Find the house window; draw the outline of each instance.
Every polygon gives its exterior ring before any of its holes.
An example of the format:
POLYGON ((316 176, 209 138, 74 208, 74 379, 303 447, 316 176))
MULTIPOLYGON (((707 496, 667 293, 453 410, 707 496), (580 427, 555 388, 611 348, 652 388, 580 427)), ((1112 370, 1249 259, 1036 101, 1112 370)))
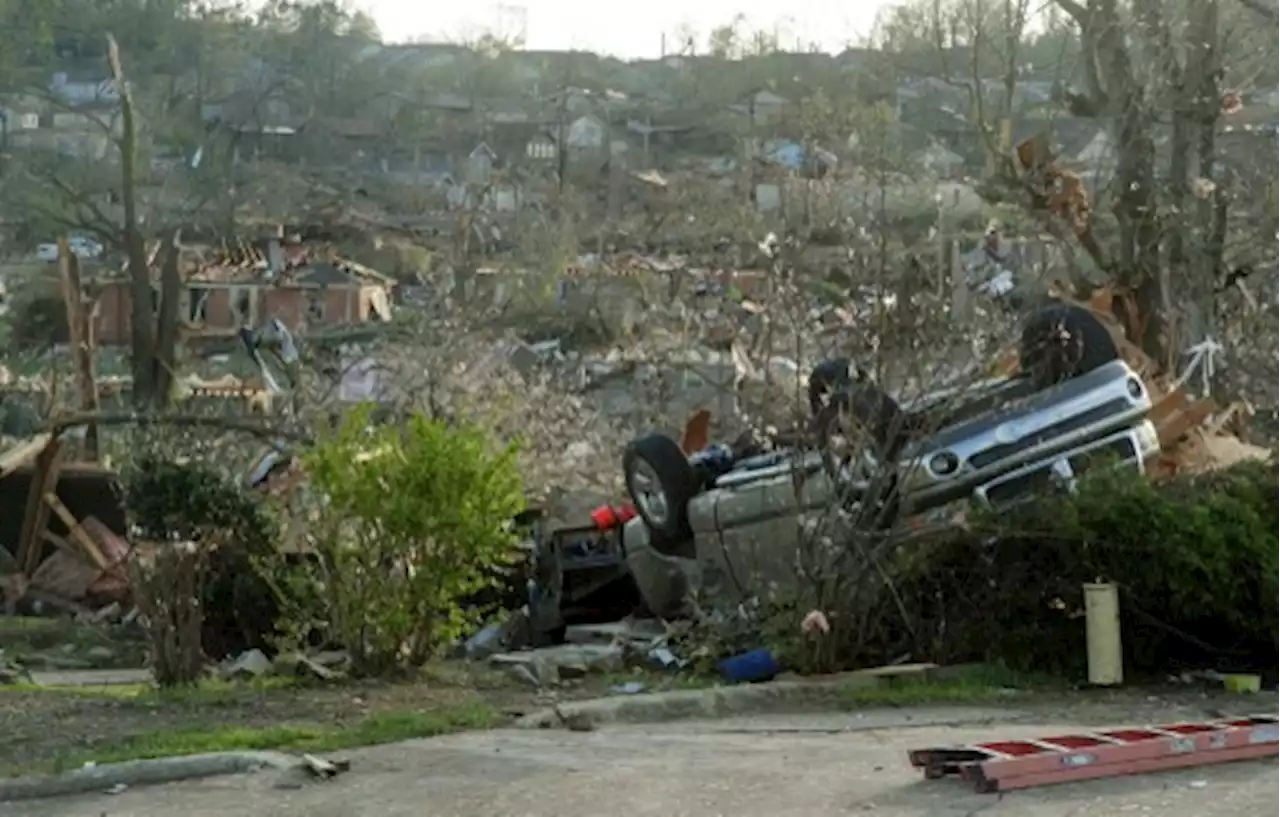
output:
POLYGON ((306 316, 309 323, 319 323, 324 321, 325 317, 325 300, 322 292, 311 291, 306 294, 306 316))
POLYGON ((554 144, 546 140, 540 139, 529 142, 526 148, 526 154, 528 158, 535 160, 549 160, 555 158, 556 150, 554 144))
POLYGON ((207 311, 208 289, 201 287, 192 287, 187 290, 187 319, 189 324, 204 324, 207 319, 207 311))
POLYGON ((256 317, 255 313, 254 292, 253 287, 231 287, 229 291, 229 300, 233 323, 237 326, 253 326, 256 317))

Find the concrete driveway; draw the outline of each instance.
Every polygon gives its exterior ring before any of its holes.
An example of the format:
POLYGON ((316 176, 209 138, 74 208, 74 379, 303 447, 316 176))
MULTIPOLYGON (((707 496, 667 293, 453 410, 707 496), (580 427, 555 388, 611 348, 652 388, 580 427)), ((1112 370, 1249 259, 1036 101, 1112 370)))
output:
POLYGON ((251 817, 645 817, 785 817, 828 817, 865 814, 871 817, 1108 817, 1112 815, 1227 817, 1274 816, 1279 802, 1275 761, 1259 761, 1037 789, 1003 795, 978 795, 954 780, 926 781, 905 762, 907 749, 1004 737, 1028 737, 1080 729, 1079 725, 1007 723, 1010 712, 954 709, 910 712, 755 717, 661 725, 605 727, 592 733, 513 730, 474 733, 372 748, 346 754, 354 763, 351 772, 329 783, 283 790, 269 773, 129 790, 124 793, 0 805, 0 817, 251 817))

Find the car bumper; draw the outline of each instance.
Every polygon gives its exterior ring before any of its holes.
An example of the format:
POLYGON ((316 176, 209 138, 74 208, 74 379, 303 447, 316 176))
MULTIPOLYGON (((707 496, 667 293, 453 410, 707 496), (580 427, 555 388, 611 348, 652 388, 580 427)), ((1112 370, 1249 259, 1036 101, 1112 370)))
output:
POLYGON ((1149 420, 1081 446, 1063 451, 1025 466, 975 488, 974 498, 981 504, 989 508, 1000 510, 1028 501, 1047 492, 1074 492, 1079 478, 1086 473, 1101 468, 1128 468, 1143 473, 1145 463, 1160 452, 1158 433, 1149 420))

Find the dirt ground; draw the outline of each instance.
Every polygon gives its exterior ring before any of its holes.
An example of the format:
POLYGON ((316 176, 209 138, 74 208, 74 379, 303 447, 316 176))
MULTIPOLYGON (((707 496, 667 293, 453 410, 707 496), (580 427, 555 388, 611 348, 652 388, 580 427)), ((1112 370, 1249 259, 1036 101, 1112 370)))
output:
MULTIPOLYGON (((1113 723, 1147 720, 1129 706, 1111 703, 1066 720, 1048 719, 1049 712, 1002 709, 930 709, 756 717, 629 727, 604 727, 595 732, 499 730, 412 741, 350 752, 351 771, 331 782, 286 786, 272 773, 238 776, 54 800, 0 804, 0 817, 161 817, 185 813, 211 817, 361 817, 415 817, 424 813, 464 817, 593 817, 606 812, 633 817, 699 817, 721 813, 744 817, 831 817, 860 814, 876 817, 1108 817, 1141 813, 1147 817, 1263 817, 1277 810, 1276 763, 1266 760, 1056 786, 997 795, 979 795, 954 780, 926 781, 906 763, 908 749, 1063 733, 1100 718, 1113 723)), ((1204 716, 1198 709, 1134 701, 1155 721, 1204 716)))

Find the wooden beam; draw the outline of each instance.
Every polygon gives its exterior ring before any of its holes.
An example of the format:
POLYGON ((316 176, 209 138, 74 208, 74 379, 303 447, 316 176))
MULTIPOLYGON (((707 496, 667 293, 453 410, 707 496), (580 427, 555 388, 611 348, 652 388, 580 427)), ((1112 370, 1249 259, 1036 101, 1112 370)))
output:
POLYGON ((64 538, 47 529, 42 532, 42 539, 59 549, 77 557, 81 559, 84 555, 82 551, 74 546, 64 538))
POLYGON ((40 433, 0 454, 0 479, 32 462, 50 443, 52 436, 47 433, 40 433))
MULTIPOLYGON (((95 414, 99 411, 99 400, 94 368, 94 342, 92 322, 90 318, 91 309, 86 307, 77 256, 70 251, 66 237, 59 239, 58 264, 69 335, 69 343, 75 367, 80 395, 80 410, 95 414)), ((86 425, 85 454, 88 459, 96 461, 99 456, 99 430, 97 422, 91 422, 86 425)))
POLYGON ((44 502, 60 519, 68 529, 70 535, 81 547, 92 563, 102 570, 107 570, 112 566, 96 543, 71 512, 52 491, 45 493, 43 497, 44 502))
POLYGON ((30 576, 38 565, 42 551, 40 534, 48 524, 48 512, 42 498, 46 493, 56 490, 60 470, 62 450, 60 440, 52 439, 38 457, 31 479, 16 556, 19 567, 25 575, 30 576))

